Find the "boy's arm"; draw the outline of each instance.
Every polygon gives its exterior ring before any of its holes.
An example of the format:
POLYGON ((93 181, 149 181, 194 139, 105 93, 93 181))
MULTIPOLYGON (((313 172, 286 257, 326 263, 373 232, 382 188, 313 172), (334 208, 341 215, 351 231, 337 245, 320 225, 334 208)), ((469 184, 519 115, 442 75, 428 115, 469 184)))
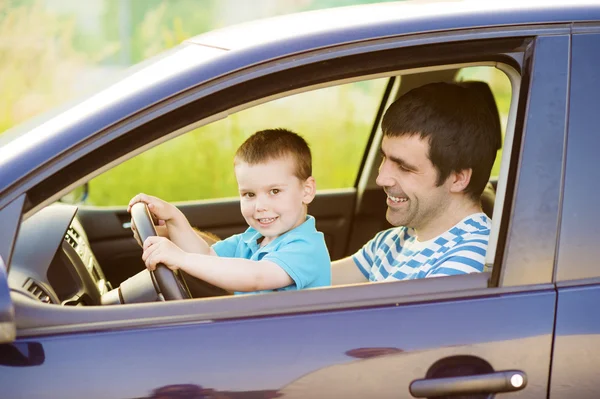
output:
POLYGON ((248 292, 275 289, 285 287, 294 283, 291 277, 279 266, 276 263, 268 261, 255 261, 239 258, 226 258, 222 257, 188 253, 180 266, 186 273, 229 291, 248 292))
POLYGON ((153 270, 161 263, 173 270, 180 269, 188 274, 229 291, 249 292, 254 291, 275 289, 284 287, 294 283, 291 277, 279 266, 274 262, 262 260, 254 261, 238 258, 229 258, 185 252, 171 241, 163 237, 152 236, 146 239, 144 243, 144 251, 142 257, 148 269, 153 270))
POLYGON ((167 222, 170 240, 184 251, 193 253, 209 255, 216 255, 207 242, 197 232, 190 224, 183 213, 178 210, 178 215, 167 222))
POLYGON ((352 257, 348 257, 338 260, 332 262, 332 285, 342 285, 347 284, 364 283, 369 281, 360 270, 354 261, 352 257))

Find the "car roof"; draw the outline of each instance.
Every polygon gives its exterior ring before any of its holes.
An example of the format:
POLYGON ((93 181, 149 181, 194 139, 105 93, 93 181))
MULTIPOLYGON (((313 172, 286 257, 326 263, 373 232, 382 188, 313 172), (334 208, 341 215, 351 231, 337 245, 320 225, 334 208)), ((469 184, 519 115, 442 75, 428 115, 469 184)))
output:
POLYGON ((252 21, 208 32, 189 39, 191 43, 229 50, 237 50, 285 41, 295 38, 319 35, 329 35, 341 32, 360 31, 363 37, 370 36, 382 37, 377 32, 387 31, 388 36, 400 33, 413 34, 439 30, 472 28, 504 25, 553 23, 579 21, 597 21, 600 15, 600 3, 596 0, 506 0, 499 2, 480 0, 415 0, 349 6, 296 13, 252 21))
POLYGON ((596 0, 576 0, 567 4, 564 0, 549 0, 544 3, 508 0, 500 4, 477 0, 461 1, 418 1, 372 4, 329 9, 293 14, 245 23, 209 32, 190 39, 179 46, 132 68, 122 80, 60 112, 52 111, 32 122, 28 122, 0 135, 0 203, 8 187, 71 148, 103 131, 107 127, 157 103, 203 83, 249 66, 291 55, 348 43, 427 32, 507 25, 600 21, 600 3, 596 0))

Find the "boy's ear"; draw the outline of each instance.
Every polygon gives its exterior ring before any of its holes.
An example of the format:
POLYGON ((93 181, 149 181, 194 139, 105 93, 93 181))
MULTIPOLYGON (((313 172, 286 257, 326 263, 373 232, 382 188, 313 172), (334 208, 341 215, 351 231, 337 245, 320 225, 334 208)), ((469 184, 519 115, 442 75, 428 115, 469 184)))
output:
POLYGON ((303 200, 302 202, 307 205, 312 202, 316 194, 316 184, 315 179, 311 176, 305 180, 303 184, 304 195, 303 196, 303 200))
POLYGON ((456 193, 464 191, 467 187, 469 185, 472 174, 472 168, 464 169, 457 172, 452 172, 449 177, 450 181, 450 191, 456 193))

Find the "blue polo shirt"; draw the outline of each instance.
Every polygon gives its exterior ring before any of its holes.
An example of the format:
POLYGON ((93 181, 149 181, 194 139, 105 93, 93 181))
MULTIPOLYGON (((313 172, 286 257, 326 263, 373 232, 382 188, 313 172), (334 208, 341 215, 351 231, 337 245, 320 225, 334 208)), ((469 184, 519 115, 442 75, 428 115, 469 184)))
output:
POLYGON ((294 284, 274 290, 247 292, 236 292, 236 294, 260 293, 264 292, 281 291, 327 286, 331 285, 331 263, 323 233, 316 230, 314 217, 309 215, 303 224, 281 235, 263 247, 257 241, 263 236, 251 226, 243 234, 237 234, 216 243, 212 247, 218 256, 222 257, 241 258, 258 261, 263 260, 271 261, 281 267, 293 280, 294 284))

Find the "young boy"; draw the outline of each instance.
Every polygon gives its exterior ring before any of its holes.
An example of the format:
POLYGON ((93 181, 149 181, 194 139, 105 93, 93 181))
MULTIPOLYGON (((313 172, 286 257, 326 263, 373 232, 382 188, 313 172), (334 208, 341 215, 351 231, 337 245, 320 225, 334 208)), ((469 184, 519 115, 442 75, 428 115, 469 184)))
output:
POLYGON ((180 269, 191 275, 223 289, 237 293, 255 293, 263 291, 276 291, 293 290, 331 285, 330 259, 322 233, 316 230, 314 217, 307 215, 307 206, 314 198, 316 189, 312 171, 311 151, 304 139, 291 131, 283 129, 271 129, 257 132, 245 141, 237 151, 234 160, 234 168, 239 190, 242 214, 249 226, 245 232, 217 242, 210 247, 193 229, 181 211, 173 205, 154 197, 143 194, 136 195, 129 203, 128 212, 136 202, 144 202, 161 226, 166 226, 168 238, 157 236, 147 238, 143 245, 143 259, 148 269, 154 270, 157 264, 162 263, 173 270, 180 269))

